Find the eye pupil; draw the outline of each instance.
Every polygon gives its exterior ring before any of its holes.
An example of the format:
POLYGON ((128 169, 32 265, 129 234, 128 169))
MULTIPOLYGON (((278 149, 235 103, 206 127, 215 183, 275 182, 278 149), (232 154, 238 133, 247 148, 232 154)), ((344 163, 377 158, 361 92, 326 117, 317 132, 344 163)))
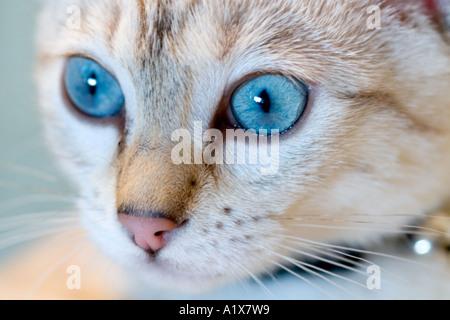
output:
POLYGON ((95 74, 92 74, 87 80, 87 84, 89 88, 89 91, 91 95, 95 95, 97 91, 97 87, 98 83, 97 78, 95 74))
POLYGON ((260 105, 263 112, 265 113, 269 113, 271 109, 271 100, 269 95, 266 89, 264 89, 259 95, 255 96, 254 101, 260 105))
POLYGON ((122 108, 125 102, 124 94, 120 85, 116 78, 100 65, 93 60, 82 57, 75 57, 69 59, 66 69, 64 82, 67 95, 73 106, 86 115, 99 118, 106 118, 119 115, 122 108))

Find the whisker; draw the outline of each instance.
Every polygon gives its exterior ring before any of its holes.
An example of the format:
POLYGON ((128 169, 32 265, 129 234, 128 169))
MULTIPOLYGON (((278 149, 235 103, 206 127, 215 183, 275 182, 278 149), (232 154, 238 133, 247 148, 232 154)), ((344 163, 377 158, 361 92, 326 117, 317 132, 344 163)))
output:
POLYGON ((357 260, 365 262, 370 265, 375 264, 371 261, 358 256, 349 254, 345 252, 329 248, 324 248, 317 245, 307 244, 290 239, 289 241, 294 244, 295 244, 307 247, 308 249, 313 250, 321 254, 327 255, 333 258, 341 260, 346 263, 347 263, 358 266, 359 267, 364 267, 368 265, 364 265, 366 264, 356 262, 356 259, 357 260), (349 257, 347 258, 344 257, 349 257))
POLYGON ((366 274, 362 271, 353 267, 328 259, 308 252, 290 247, 284 245, 280 245, 280 246, 293 252, 295 252, 305 256, 310 257, 318 261, 320 261, 336 266, 340 268, 345 269, 352 271, 356 273, 362 274, 366 274))
POLYGON ((55 219, 51 221, 46 222, 42 222, 36 219, 25 222, 23 221, 18 221, 10 223, 0 226, 0 235, 3 235, 8 232, 22 232, 29 228, 40 229, 44 229, 48 227, 51 227, 59 225, 68 225, 72 223, 76 223, 80 220, 76 218, 60 217, 62 218, 55 219))
MULTIPOLYGON (((117 290, 121 284, 126 282, 126 280, 133 281, 133 274, 123 273, 121 267, 113 260, 102 254, 89 237, 87 233, 83 232, 80 237, 86 244, 85 248, 77 254, 76 259, 81 260, 80 268, 82 267, 83 278, 88 280, 92 279, 97 282, 102 286, 107 286, 112 289, 114 294, 118 293, 117 290), (119 274, 115 273, 117 272, 122 272, 119 274)), ((120 294, 124 297, 124 293, 121 290, 120 294)), ((108 294, 110 294, 108 290, 104 290, 108 294)), ((73 240, 69 241, 73 243, 73 240)), ((83 282, 87 284, 87 281, 83 282)))
MULTIPOLYGON (((8 148, 8 153, 13 156, 10 161, 18 162, 23 159, 28 159, 29 155, 37 152, 41 153, 43 152, 47 152, 48 148, 47 142, 42 131, 40 131, 35 134, 22 139, 13 146, 8 148)), ((33 104, 35 103, 34 99, 30 99, 30 103, 33 104)))
POLYGON ((73 203, 76 198, 67 196, 59 195, 27 195, 5 201, 2 203, 0 203, 0 212, 6 213, 9 210, 28 204, 47 203, 69 203, 73 205, 73 203))
POLYGON ((393 255, 385 253, 372 251, 343 246, 336 245, 314 241, 295 236, 285 235, 285 238, 289 238, 301 242, 318 245, 318 246, 325 247, 353 252, 362 253, 368 255, 372 255, 381 257, 388 258, 399 261, 427 268, 431 270, 440 271, 432 266, 409 259, 393 255))
POLYGON ((55 230, 57 228, 73 228, 73 225, 79 223, 79 219, 70 219, 70 220, 62 218, 55 221, 49 222, 45 224, 23 224, 18 226, 13 229, 7 229, 3 230, 0 234, 3 240, 9 239, 13 237, 17 237, 21 235, 30 235, 30 232, 43 231, 55 230))
POLYGON ((334 300, 337 298, 335 297, 334 297, 322 288, 315 284, 311 281, 297 273, 283 265, 273 260, 269 261, 273 264, 289 273, 295 277, 301 280, 310 285, 318 290, 323 293, 330 298, 334 300))
MULTIPOLYGON (((382 233, 397 234, 404 234, 406 233, 412 235, 434 235, 432 234, 448 235, 448 233, 434 229, 430 228, 421 228, 425 231, 420 231, 408 230, 408 231, 396 229, 388 229, 374 228, 376 227, 370 228, 365 228, 353 226, 334 226, 330 225, 308 224, 294 224, 290 226, 302 228, 310 228, 323 229, 338 230, 361 231, 369 231, 382 233)), ((410 228, 414 227, 418 229, 422 227, 408 226, 410 228)))
MULTIPOLYGON (((379 219, 381 217, 377 215, 368 214, 354 213, 349 213, 329 214, 303 214, 296 216, 277 216, 277 218, 285 220, 295 220, 302 221, 308 218, 314 219, 318 218, 327 220, 340 219, 347 217, 371 218, 375 218, 379 219)), ((450 219, 450 216, 446 215, 426 214, 419 214, 397 213, 392 214, 383 214, 382 218, 383 217, 407 217, 420 219, 424 219, 432 217, 433 218, 437 218, 450 219)))
MULTIPOLYGON (((353 255, 340 251, 334 249, 326 248, 319 248, 315 245, 308 244, 308 245, 296 242, 293 243, 302 245, 306 247, 310 250, 313 250, 319 253, 319 254, 329 256, 335 259, 341 260, 351 264, 357 266, 362 269, 368 267, 372 265, 377 265, 376 263, 367 259, 353 255), (355 261, 355 259, 366 263, 368 264, 359 263, 355 261), (346 256, 352 259, 347 259, 341 256, 346 256)), ((405 283, 410 283, 409 280, 394 273, 380 266, 379 266, 381 271, 385 274, 390 275, 400 280, 405 283)), ((382 281, 387 284, 394 284, 383 277, 382 281)), ((362 271, 360 273, 366 275, 366 273, 362 271)))
MULTIPOLYGON (((405 233, 420 234, 422 231, 424 235, 431 234, 436 234, 446 236, 450 234, 444 231, 429 227, 417 225, 405 224, 393 223, 377 221, 356 220, 352 220, 339 218, 326 219, 320 218, 314 218, 312 217, 304 219, 302 218, 295 219, 295 221, 320 221, 338 223, 350 223, 361 224, 387 226, 405 229, 406 230, 385 230, 391 232, 400 232, 405 233)), ((293 224, 297 226, 314 227, 318 227, 322 226, 325 228, 356 228, 349 226, 329 226, 313 224, 293 224)), ((371 230, 374 230, 374 228, 367 228, 371 230)), ((440 216, 435 216, 436 219, 440 216)), ((450 218, 448 217, 442 217, 445 218, 450 218)))
POLYGON ((7 189, 9 190, 12 189, 20 191, 26 191, 32 193, 34 193, 46 195, 59 195, 64 196, 68 194, 61 192, 61 189, 53 189, 41 187, 37 187, 20 183, 13 181, 0 180, 0 188, 7 189))
POLYGON ((42 274, 24 295, 24 299, 30 299, 30 298, 38 289, 57 269, 59 267, 65 262, 76 254, 81 250, 87 246, 86 241, 87 240, 84 240, 77 246, 76 247, 65 254, 52 265, 47 271, 42 274))
MULTIPOLYGON (((240 285, 244 290, 249 298, 253 297, 252 296, 251 291, 248 286, 249 282, 247 277, 234 270, 231 269, 231 271, 236 277, 237 281, 239 281, 240 285)), ((233 262, 235 262, 236 266, 241 269, 249 276, 248 271, 247 269, 243 267, 242 263, 238 261, 235 259, 233 259, 233 262)), ((266 294, 267 291, 263 288, 256 282, 257 283, 259 288, 263 289, 263 291, 266 294)), ((267 289, 269 292, 271 291, 267 289)), ((254 280, 253 277, 252 280, 254 280)))
POLYGON ((248 282, 246 281, 247 279, 243 277, 243 276, 236 273, 234 273, 237 277, 237 281, 239 281, 240 285, 246 293, 247 297, 251 298, 252 296, 252 295, 249 288, 248 287, 248 282))
MULTIPOLYGON (((401 281, 406 284, 411 284, 411 280, 403 277, 381 266, 379 266, 381 271, 386 275, 386 274, 391 276, 401 281)), ((336 249, 328 249, 329 250, 346 256, 350 256, 352 258, 360 260, 367 263, 366 267, 372 265, 377 265, 376 263, 367 259, 349 254, 345 252, 334 250, 336 249)), ((382 281, 387 283, 388 284, 393 284, 393 283, 386 281, 383 277, 382 281)), ((363 267, 365 265, 359 264, 363 267)))
POLYGON ((273 294, 264 284, 258 277, 244 266, 245 265, 239 264, 239 267, 243 269, 257 284, 260 288, 262 288, 264 292, 269 295, 272 299, 274 299, 276 298, 273 294))
POLYGON ((4 250, 6 249, 29 241, 38 239, 57 234, 60 234, 67 231, 73 231, 73 228, 69 227, 64 228, 58 227, 59 228, 50 229, 42 231, 40 230, 33 233, 29 233, 25 235, 16 235, 0 241, 0 250, 4 250))
POLYGON ((45 227, 39 226, 30 225, 28 226, 24 226, 19 229, 15 230, 9 230, 5 232, 2 232, 1 237, 0 243, 7 243, 13 241, 15 241, 21 237, 24 239, 43 233, 62 229, 66 229, 73 228, 65 222, 58 224, 53 224, 45 227))
POLYGON ((60 182, 60 180, 56 175, 52 175, 48 173, 41 170, 36 169, 36 168, 18 164, 17 163, 3 162, 4 161, 0 162, 0 168, 6 170, 13 171, 16 173, 23 174, 32 177, 38 178, 49 182, 53 182, 55 183, 60 182))
POLYGON ((354 255, 346 254, 345 252, 334 250, 332 250, 328 248, 319 248, 318 246, 312 245, 307 245, 290 240, 291 243, 303 246, 318 253, 318 254, 325 255, 348 264, 349 265, 353 265, 360 268, 367 267, 367 265, 363 263, 359 262, 357 262, 357 260, 362 261, 368 263, 371 265, 370 261, 354 255))
POLYGON ((36 9, 36 7, 35 6, 25 5, 25 6, 18 8, 17 8, 13 10, 10 10, 6 13, 9 15, 14 15, 12 14, 20 13, 25 11, 29 11, 34 13, 36 9))
POLYGON ((290 257, 279 254, 271 250, 272 253, 287 261, 291 263, 295 266, 308 273, 318 277, 325 281, 342 290, 352 296, 355 296, 346 289, 330 279, 323 275, 310 269, 314 269, 327 274, 341 279, 362 287, 364 288, 366 287, 357 282, 349 278, 344 277, 332 272, 305 262, 299 261, 290 257))
POLYGON ((8 223, 13 223, 28 222, 34 220, 41 222, 45 222, 51 219, 75 217, 78 217, 78 210, 74 209, 75 210, 66 210, 44 211, 32 212, 15 215, 0 217, 0 225, 4 225, 8 223))

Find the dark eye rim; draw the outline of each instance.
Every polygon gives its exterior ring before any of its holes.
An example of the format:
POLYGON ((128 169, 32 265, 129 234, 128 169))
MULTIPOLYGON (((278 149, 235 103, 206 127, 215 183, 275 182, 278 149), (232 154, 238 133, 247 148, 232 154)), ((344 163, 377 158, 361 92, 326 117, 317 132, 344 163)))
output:
POLYGON ((75 115, 86 120, 95 121, 96 123, 100 122, 106 124, 113 122, 122 121, 125 116, 126 99, 124 95, 124 102, 119 112, 111 116, 100 117, 91 115, 83 111, 74 103, 70 97, 66 84, 66 77, 69 64, 72 58, 82 58, 93 61, 97 64, 112 76, 122 88, 122 87, 115 73, 101 63, 97 59, 85 54, 71 54, 64 57, 63 71, 61 75, 61 84, 62 98, 66 105, 70 107, 70 111, 75 115))
POLYGON ((284 74, 277 72, 262 72, 258 71, 247 75, 235 82, 226 90, 225 90, 217 112, 213 122, 213 127, 221 130, 230 129, 241 129, 245 131, 250 130, 239 125, 234 115, 232 108, 232 99, 236 91, 248 82, 258 77, 269 75, 281 76, 287 78, 292 82, 297 81, 305 85, 307 93, 305 107, 298 120, 287 129, 279 133, 282 136, 287 136, 293 133, 294 129, 302 124, 310 111, 310 106, 312 103, 314 91, 313 87, 307 82, 302 80, 295 76, 284 74))

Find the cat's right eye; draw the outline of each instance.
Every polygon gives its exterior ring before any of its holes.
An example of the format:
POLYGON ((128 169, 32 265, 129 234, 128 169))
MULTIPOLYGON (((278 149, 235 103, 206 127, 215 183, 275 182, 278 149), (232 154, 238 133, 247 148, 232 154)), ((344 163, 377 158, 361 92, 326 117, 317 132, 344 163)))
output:
POLYGON ((112 75, 96 62, 90 59, 79 57, 72 57, 68 62, 64 80, 65 87, 68 97, 76 108, 83 113, 92 117, 103 118, 111 117, 117 115, 123 107, 125 101, 123 92, 117 80, 112 75))

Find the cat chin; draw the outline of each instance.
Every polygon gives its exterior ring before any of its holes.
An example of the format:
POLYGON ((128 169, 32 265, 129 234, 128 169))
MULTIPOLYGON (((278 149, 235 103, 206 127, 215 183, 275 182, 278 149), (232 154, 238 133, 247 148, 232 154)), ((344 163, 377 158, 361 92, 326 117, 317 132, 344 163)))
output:
POLYGON ((89 201, 81 200, 78 205, 81 216, 81 221, 90 239, 101 251, 107 258, 123 267, 126 274, 133 278, 142 286, 157 290, 190 294, 199 294, 210 291, 216 288, 235 281, 231 276, 212 271, 213 267, 207 272, 190 262, 183 263, 183 249, 177 249, 176 245, 169 248, 169 252, 161 257, 153 258, 146 252, 135 245, 127 232, 114 217, 115 212, 101 211, 94 211, 90 209, 89 201))
POLYGON ((202 294, 216 289, 228 284, 237 281, 227 275, 212 275, 192 270, 196 267, 189 268, 189 266, 179 267, 176 262, 166 260, 164 261, 154 260, 144 251, 133 245, 127 245, 126 241, 112 245, 108 238, 112 237, 102 237, 98 229, 89 232, 91 239, 109 259, 120 265, 123 269, 126 276, 133 280, 129 283, 135 283, 141 288, 145 288, 145 290, 170 293, 193 294, 202 294))

